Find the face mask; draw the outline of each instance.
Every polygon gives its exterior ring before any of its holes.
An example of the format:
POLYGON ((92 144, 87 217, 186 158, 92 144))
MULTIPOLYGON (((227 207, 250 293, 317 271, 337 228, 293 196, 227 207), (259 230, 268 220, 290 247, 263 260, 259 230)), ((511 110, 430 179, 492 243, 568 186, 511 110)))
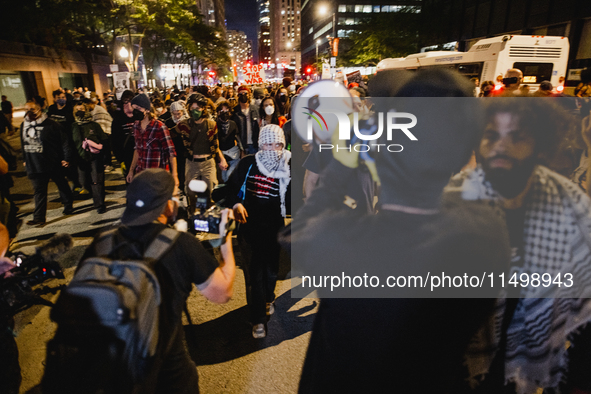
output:
POLYGON ((270 106, 266 106, 265 109, 264 108, 266 114, 270 116, 271 115, 275 112, 275 110, 273 106, 269 105, 270 106))
POLYGON ((195 110, 191 110, 191 114, 194 120, 197 120, 201 118, 203 111, 194 109, 195 110))
POLYGON ((137 109, 133 109, 133 119, 137 121, 140 121, 144 119, 145 115, 143 112, 137 109))
POLYGON ((230 113, 226 111, 224 112, 220 112, 218 116, 218 120, 219 119, 225 122, 226 121, 228 121, 230 117, 230 113))
POLYGON ((286 103, 288 98, 287 97, 285 94, 281 94, 279 99, 282 103, 286 103))
POLYGON ((56 102, 59 106, 64 106, 66 104, 67 100, 65 99, 57 99, 56 102))
POLYGON ((164 111, 164 109, 162 108, 156 108, 157 115, 158 113, 159 115, 163 113, 164 111))
POLYGON ((37 114, 33 111, 27 111, 26 115, 29 121, 31 121, 31 122, 37 119, 38 118, 38 114, 37 114))
POLYGON ((75 114, 75 115, 77 119, 81 119, 84 118, 86 112, 84 111, 77 111, 75 114))
POLYGON ((261 106, 260 105, 262 101, 262 99, 255 99, 255 103, 257 106, 261 106))
POLYGON ((239 95, 239 99, 240 103, 247 103, 248 101, 248 95, 244 94, 240 94, 242 95, 239 95))

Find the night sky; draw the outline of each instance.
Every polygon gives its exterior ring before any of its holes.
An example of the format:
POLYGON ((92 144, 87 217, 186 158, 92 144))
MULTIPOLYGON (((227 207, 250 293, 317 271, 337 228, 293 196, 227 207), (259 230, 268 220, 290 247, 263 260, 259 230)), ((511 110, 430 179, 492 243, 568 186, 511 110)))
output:
POLYGON ((225 0, 225 6, 226 28, 229 30, 237 30, 245 32, 249 40, 252 40, 253 48, 253 56, 257 59, 257 33, 258 15, 256 3, 256 0, 225 0))

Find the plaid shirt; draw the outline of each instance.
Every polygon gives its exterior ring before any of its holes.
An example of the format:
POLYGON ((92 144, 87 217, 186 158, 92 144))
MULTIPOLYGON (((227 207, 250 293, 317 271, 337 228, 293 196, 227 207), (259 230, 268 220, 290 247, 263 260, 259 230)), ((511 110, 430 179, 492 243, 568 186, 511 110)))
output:
POLYGON ((170 157, 176 157, 176 153, 169 131, 162 121, 154 119, 147 126, 145 131, 141 130, 140 121, 136 121, 133 127, 133 133, 135 140, 135 149, 138 154, 138 159, 135 171, 136 175, 144 169, 153 168, 158 168, 169 169, 170 157))

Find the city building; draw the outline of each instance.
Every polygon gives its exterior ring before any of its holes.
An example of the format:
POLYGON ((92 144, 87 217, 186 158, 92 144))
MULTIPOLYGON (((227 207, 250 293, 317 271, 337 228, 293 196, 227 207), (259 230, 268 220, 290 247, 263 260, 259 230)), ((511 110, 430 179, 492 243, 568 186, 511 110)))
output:
POLYGON ((259 16, 257 36, 258 42, 258 57, 257 61, 260 63, 265 63, 269 64, 271 60, 271 47, 270 24, 270 18, 269 14, 270 10, 270 0, 257 0, 257 4, 259 16))
POLYGON ((301 65, 301 4, 300 0, 270 0, 270 10, 271 59, 272 65, 275 69, 275 77, 280 78, 286 76, 294 78, 299 76, 301 65))
MULTIPOLYGON (((30 44, 4 41, 0 40, 0 93, 9 97, 15 107, 19 108, 24 106, 26 99, 38 95, 48 99, 48 104, 53 104, 52 92, 60 87, 72 89, 80 87, 91 87, 90 78, 99 97, 112 86, 110 66, 112 58, 92 53, 92 71, 90 76, 87 63, 79 52, 63 51, 59 54, 53 49, 47 47, 30 44)), ((125 71, 122 66, 121 70, 125 71)))
POLYGON ((225 30, 225 9, 224 0, 196 0, 196 3, 201 13, 204 17, 203 21, 206 25, 220 29, 223 31, 225 30))
POLYGON ((226 35, 229 52, 229 54, 232 60, 233 64, 236 64, 237 69, 241 69, 242 66, 247 63, 252 63, 252 41, 248 40, 246 34, 241 31, 232 30, 228 30, 226 35))
POLYGON ((413 7, 414 12, 420 12, 422 2, 418 0, 394 1, 386 1, 382 0, 372 1, 368 4, 358 0, 306 0, 302 6, 302 34, 301 45, 302 63, 306 66, 316 63, 317 56, 322 57, 330 51, 330 39, 335 36, 339 38, 339 53, 347 50, 347 43, 346 39, 357 27, 360 23, 384 12, 396 12, 405 7, 413 7))

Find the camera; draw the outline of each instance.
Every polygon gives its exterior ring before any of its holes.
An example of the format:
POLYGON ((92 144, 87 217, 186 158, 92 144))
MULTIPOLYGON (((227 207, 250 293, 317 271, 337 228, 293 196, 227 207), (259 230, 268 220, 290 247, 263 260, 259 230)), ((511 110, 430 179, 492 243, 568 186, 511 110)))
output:
MULTIPOLYGON (((217 205, 210 205, 210 200, 206 182, 199 180, 192 180, 189 184, 189 189, 197 194, 196 199, 196 213, 190 220, 194 230, 198 232, 204 232, 214 234, 220 234, 220 225, 222 218, 222 209, 217 205)), ((226 225, 224 236, 228 231, 232 231, 235 227, 235 221, 230 219, 226 225)))
POLYGON ((33 305, 43 305, 52 306, 52 303, 40 297, 45 294, 56 293, 62 286, 51 288, 43 286, 34 290, 33 287, 53 278, 64 279, 64 275, 60 265, 55 260, 72 247, 72 238, 67 234, 58 234, 39 247, 34 254, 29 256, 22 253, 14 254, 13 259, 17 266, 8 272, 12 275, 0 277, 0 316, 13 316, 17 313, 28 308, 33 305))
POLYGON ((0 278, 0 313, 5 316, 12 316, 21 311, 35 304, 45 304, 44 300, 38 296, 54 291, 47 291, 47 289, 40 289, 34 290, 33 287, 53 278, 65 279, 64 275, 60 266, 57 262, 51 261, 46 261, 38 255, 29 256, 22 254, 15 255, 15 263, 18 265, 10 271, 11 276, 0 278))

